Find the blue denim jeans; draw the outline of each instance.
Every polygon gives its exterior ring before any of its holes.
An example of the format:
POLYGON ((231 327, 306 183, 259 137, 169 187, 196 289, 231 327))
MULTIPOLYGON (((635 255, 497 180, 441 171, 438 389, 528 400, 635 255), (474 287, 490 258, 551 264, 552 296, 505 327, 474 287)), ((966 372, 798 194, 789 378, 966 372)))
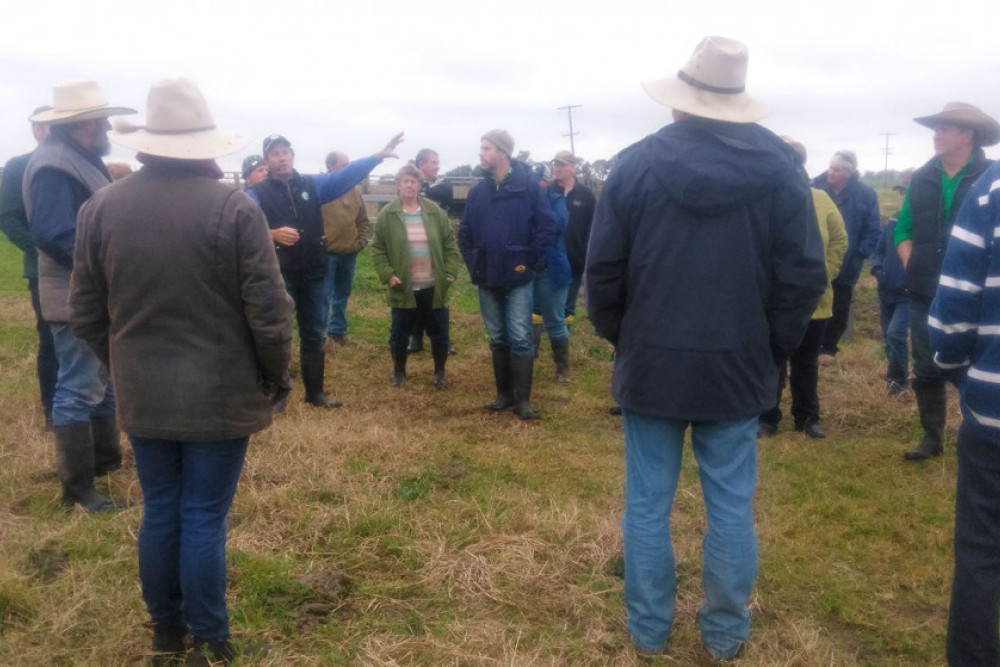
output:
POLYGON ((226 518, 235 492, 247 449, 249 437, 215 442, 184 442, 130 437, 144 501, 143 517, 138 540, 139 572, 143 596, 152 620, 157 623, 188 626, 199 640, 220 641, 230 638, 229 618, 226 606, 226 518))
POLYGON ((300 339, 300 348, 304 350, 322 350, 326 339, 326 319, 324 315, 325 289, 326 281, 325 277, 303 280, 293 274, 289 275, 283 274, 287 291, 292 298, 294 302, 300 339))
POLYGON ((46 418, 51 419, 53 399, 57 380, 58 366, 52 335, 49 323, 45 321, 41 313, 37 278, 32 278, 27 281, 36 320, 36 327, 39 339, 36 368, 39 384, 41 401, 46 418))
POLYGON ((558 287, 553 284, 547 271, 535 276, 533 297, 534 301, 534 312, 540 314, 550 341, 568 340, 570 333, 565 321, 566 312, 565 307, 568 285, 558 287))
POLYGON ((88 422, 95 417, 107 417, 115 414, 115 399, 107 367, 101 362, 87 344, 75 336, 66 322, 49 322, 58 365, 58 372, 52 410, 53 426, 68 426, 75 422, 88 422))
POLYGON ((356 263, 357 253, 328 253, 328 269, 325 284, 325 293, 324 314, 327 318, 327 333, 330 337, 337 336, 343 336, 347 334, 347 324, 346 307, 351 292, 356 263))
POLYGON ((574 273, 570 284, 567 289, 565 305, 565 315, 575 317, 575 312, 579 294, 582 284, 583 273, 579 274, 574 273))
POLYGON ((885 343, 885 352, 888 361, 886 379, 890 382, 905 386, 909 384, 909 360, 908 337, 910 321, 908 302, 891 302, 880 298, 880 320, 885 343))
POLYGON ((705 597, 698 613, 703 643, 718 658, 732 657, 749 636, 750 618, 747 605, 757 573, 758 555, 753 509, 757 464, 757 418, 712 422, 693 422, 647 417, 625 409, 623 413, 625 434, 626 490, 623 520, 625 588, 629 632, 635 644, 645 651, 658 652, 665 648, 674 619, 676 590, 675 566, 670 531, 671 508, 680 475, 685 431, 691 426, 693 451, 697 461, 709 528, 703 540, 703 585, 705 597))
POLYGON ((987 437, 983 427, 976 428, 965 423, 960 427, 957 444, 958 469, 955 510, 954 548, 955 561, 947 635, 947 656, 950 666, 1000 665, 1000 641, 997 634, 1000 621, 1000 495, 996 492, 1000 485, 1000 436, 987 437))
POLYGON ((489 336, 491 351, 509 350, 513 356, 524 358, 534 358, 534 351, 531 335, 532 331, 533 281, 520 286, 505 288, 479 288, 479 298, 482 317, 489 336))

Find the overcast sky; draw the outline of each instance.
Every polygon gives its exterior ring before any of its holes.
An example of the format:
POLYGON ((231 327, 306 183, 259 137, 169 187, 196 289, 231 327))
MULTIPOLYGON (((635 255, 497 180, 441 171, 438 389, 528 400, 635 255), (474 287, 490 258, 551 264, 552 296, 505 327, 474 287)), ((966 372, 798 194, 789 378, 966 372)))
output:
MULTIPOLYGON (((356 158, 373 153, 397 130, 407 132, 400 156, 409 160, 422 146, 438 149, 444 169, 477 162, 479 136, 492 127, 505 127, 516 140, 515 151, 530 150, 533 158, 546 159, 569 146, 567 114, 556 107, 574 105, 575 153, 589 161, 608 157, 668 122, 670 110, 648 99, 638 83, 675 74, 704 35, 721 35, 745 41, 750 51, 748 93, 771 105, 774 112, 761 123, 806 145, 811 175, 823 170, 835 149, 855 149, 861 171, 883 168, 886 132, 891 133, 889 168, 920 166, 931 156, 931 132, 911 119, 939 111, 948 100, 964 100, 1000 117, 997 24, 983 11, 993 3, 970 4, 960 18, 939 2, 784 2, 628 0, 556 2, 512 0, 481 2, 371 0, 353 3, 295 0, 228 2, 178 0, 168 3, 51 0, 10 4, 4 9, 0 62, 0 161, 33 148, 26 118, 34 107, 52 102, 52 85, 71 79, 96 79, 112 104, 139 109, 135 122, 144 122, 146 94, 153 81, 184 76, 199 82, 219 127, 252 139, 243 151, 219 161, 225 169, 235 169, 245 155, 259 152, 262 138, 273 131, 287 135, 297 153, 296 168, 305 173, 321 171, 326 153, 337 148, 356 158)), ((394 173, 397 163, 387 161, 375 173, 394 173)), ((116 147, 112 157, 131 160, 131 152, 116 147)))

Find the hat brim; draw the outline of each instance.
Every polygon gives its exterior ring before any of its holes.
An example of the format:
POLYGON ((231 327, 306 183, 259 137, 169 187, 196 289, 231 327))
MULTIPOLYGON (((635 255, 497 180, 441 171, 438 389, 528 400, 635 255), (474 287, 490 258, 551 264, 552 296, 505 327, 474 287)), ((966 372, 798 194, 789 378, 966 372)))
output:
POLYGON ((914 118, 915 122, 931 129, 935 129, 938 125, 945 124, 955 125, 969 129, 976 133, 978 138, 977 145, 981 147, 992 146, 1000 142, 1000 125, 992 118, 984 114, 969 113, 952 111, 939 113, 930 116, 914 118))
POLYGON ((178 159, 212 159, 228 155, 242 148, 248 143, 250 139, 213 129, 194 132, 172 134, 156 133, 141 128, 130 132, 112 131, 108 135, 111 141, 122 146, 145 154, 178 159))
POLYGON ((642 82, 643 89, 653 100, 668 107, 701 117, 736 123, 750 123, 759 121, 771 113, 770 107, 758 101, 745 92, 734 94, 715 93, 693 87, 676 77, 642 82))
POLYGON ((54 109, 41 112, 30 117, 29 121, 33 123, 45 123, 55 125, 72 123, 101 118, 106 118, 112 116, 137 114, 136 110, 124 107, 101 106, 86 110, 66 111, 58 111, 54 109))

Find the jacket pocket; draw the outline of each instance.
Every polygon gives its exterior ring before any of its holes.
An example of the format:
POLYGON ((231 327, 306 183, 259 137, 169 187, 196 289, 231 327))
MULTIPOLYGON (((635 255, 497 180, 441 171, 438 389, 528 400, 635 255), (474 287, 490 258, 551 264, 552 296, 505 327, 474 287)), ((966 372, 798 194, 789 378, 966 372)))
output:
POLYGON ((504 248, 503 255, 503 279, 506 284, 518 284, 526 282, 534 278, 534 268, 535 260, 533 251, 530 246, 518 245, 508 243, 504 248))

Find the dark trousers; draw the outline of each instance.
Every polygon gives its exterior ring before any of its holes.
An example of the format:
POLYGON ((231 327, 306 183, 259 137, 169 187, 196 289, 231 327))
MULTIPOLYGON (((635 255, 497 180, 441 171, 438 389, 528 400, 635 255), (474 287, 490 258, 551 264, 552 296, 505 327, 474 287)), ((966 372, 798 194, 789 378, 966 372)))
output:
POLYGON ((782 417, 780 406, 781 395, 789 374, 787 367, 790 366, 790 386, 792 401, 791 411, 796 427, 802 428, 811 423, 818 422, 820 418, 820 408, 818 396, 818 358, 825 328, 830 320, 824 319, 815 319, 810 321, 803 339, 799 346, 789 357, 780 352, 775 352, 775 359, 779 369, 779 384, 775 405, 760 416, 760 421, 777 426, 782 417))
POLYGON ((921 299, 911 298, 909 305, 911 346, 913 359, 913 371, 916 378, 914 382, 915 386, 923 384, 939 384, 943 382, 941 369, 934 362, 934 351, 929 341, 928 320, 930 303, 921 299))
POLYGON ((39 384, 41 401, 46 418, 51 418, 52 406, 58 371, 58 364, 55 352, 52 333, 48 324, 42 317, 40 304, 37 278, 28 278, 28 287, 31 297, 32 306, 36 316, 36 326, 39 339, 36 368, 39 384))
POLYGON ((447 345, 449 340, 449 308, 433 308, 434 287, 414 291, 417 304, 416 308, 391 308, 390 349, 406 349, 409 336, 417 331, 418 326, 421 333, 426 330, 432 345, 439 344, 447 345))
POLYGON ((955 562, 947 636, 947 660, 952 667, 985 666, 996 667, 1000 662, 1000 641, 997 636, 1000 623, 1000 435, 990 438, 984 437, 980 429, 962 424, 957 441, 958 467, 954 544, 955 562))
POLYGON ((837 355, 839 343, 847 328, 849 321, 854 289, 854 285, 839 284, 835 282, 831 285, 833 292, 832 316, 827 322, 821 345, 821 353, 833 355, 837 355))
POLYGON ((322 275, 316 278, 304 279, 299 274, 282 273, 287 291, 294 301, 296 318, 299 330, 301 350, 318 351, 323 351, 326 337, 326 318, 324 308, 326 295, 325 290, 326 276, 322 275))

